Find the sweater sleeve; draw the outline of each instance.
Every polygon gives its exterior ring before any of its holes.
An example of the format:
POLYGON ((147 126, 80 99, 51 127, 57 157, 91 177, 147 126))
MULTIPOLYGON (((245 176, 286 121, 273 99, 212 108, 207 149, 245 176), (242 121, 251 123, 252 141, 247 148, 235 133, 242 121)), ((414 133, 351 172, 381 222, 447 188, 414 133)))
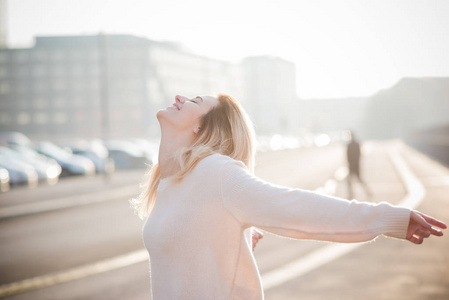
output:
POLYGON ((340 198, 323 195, 300 189, 295 189, 274 185, 262 180, 250 173, 242 162, 233 160, 225 163, 221 170, 221 195, 224 207, 244 228, 255 226, 272 233, 298 239, 309 239, 342 242, 362 242, 370 240, 381 234, 397 238, 405 238, 410 216, 410 209, 394 206, 384 202, 377 204, 347 200, 340 198))

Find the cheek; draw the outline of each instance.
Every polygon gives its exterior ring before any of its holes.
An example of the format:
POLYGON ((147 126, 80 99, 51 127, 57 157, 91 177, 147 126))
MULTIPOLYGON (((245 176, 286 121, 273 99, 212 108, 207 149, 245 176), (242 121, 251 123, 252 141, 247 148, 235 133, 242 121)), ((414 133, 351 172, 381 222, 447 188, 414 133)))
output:
POLYGON ((190 129, 197 127, 200 125, 202 114, 201 114, 197 112, 192 112, 188 113, 184 111, 182 111, 182 113, 176 116, 174 116, 173 120, 177 125, 179 128, 190 129))

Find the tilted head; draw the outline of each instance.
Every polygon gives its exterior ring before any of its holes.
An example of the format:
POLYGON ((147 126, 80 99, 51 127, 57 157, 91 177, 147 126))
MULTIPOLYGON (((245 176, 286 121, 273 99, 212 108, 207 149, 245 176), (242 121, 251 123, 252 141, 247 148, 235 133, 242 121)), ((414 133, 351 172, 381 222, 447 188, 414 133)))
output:
MULTIPOLYGON (((243 162, 250 172, 254 172, 254 133, 252 123, 244 110, 234 97, 220 93, 217 97, 203 96, 191 99, 181 96, 176 96, 176 101, 172 107, 159 111, 157 115, 163 132, 170 131, 176 137, 180 134, 192 141, 188 147, 184 147, 174 154, 180 165, 181 169, 175 176, 176 180, 181 180, 191 172, 200 160, 215 153, 222 154, 243 162)), ((156 200, 157 190, 160 180, 160 166, 156 163, 147 174, 148 180, 145 188, 139 197, 132 200, 132 204, 142 219, 149 214, 156 200)))

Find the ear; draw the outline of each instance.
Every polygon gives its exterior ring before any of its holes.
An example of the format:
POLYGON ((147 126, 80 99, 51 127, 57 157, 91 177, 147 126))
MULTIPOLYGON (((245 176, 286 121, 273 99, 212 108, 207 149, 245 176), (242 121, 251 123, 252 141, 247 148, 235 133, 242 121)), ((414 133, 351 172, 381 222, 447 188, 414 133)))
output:
POLYGON ((195 134, 199 134, 198 133, 200 129, 200 127, 198 126, 194 128, 193 131, 195 134))

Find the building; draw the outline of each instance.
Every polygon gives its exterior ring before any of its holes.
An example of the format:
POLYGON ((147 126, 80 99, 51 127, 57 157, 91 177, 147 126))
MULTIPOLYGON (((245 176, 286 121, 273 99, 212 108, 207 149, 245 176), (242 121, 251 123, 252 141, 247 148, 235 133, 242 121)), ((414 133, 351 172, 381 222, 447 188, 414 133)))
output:
POLYGON ((242 66, 245 85, 244 105, 246 105, 247 110, 255 125, 257 134, 269 135, 278 133, 291 134, 296 134, 299 129, 299 123, 297 122, 298 102, 296 91, 296 75, 295 64, 277 57, 265 56, 256 56, 247 58, 243 61, 242 66))
POLYGON ((94 35, 90 36, 70 36, 36 37, 34 47, 25 49, 0 49, 0 129, 19 131, 37 139, 87 138, 101 137, 106 138, 141 137, 151 137, 157 135, 159 130, 155 115, 158 110, 172 104, 175 94, 182 94, 194 97, 198 94, 216 94, 223 91, 240 97, 242 84, 239 67, 230 63, 192 54, 184 50, 176 44, 155 42, 147 39, 126 35, 94 35))
POLYGON ((0 48, 6 48, 7 46, 7 5, 6 0, 0 0, 0 48))
POLYGON ((319 133, 340 132, 346 130, 352 130, 359 135, 360 132, 365 133, 365 123, 366 111, 369 101, 369 97, 359 97, 357 98, 315 99, 305 100, 301 100, 299 104, 300 107, 298 116, 301 127, 315 133, 319 133))

